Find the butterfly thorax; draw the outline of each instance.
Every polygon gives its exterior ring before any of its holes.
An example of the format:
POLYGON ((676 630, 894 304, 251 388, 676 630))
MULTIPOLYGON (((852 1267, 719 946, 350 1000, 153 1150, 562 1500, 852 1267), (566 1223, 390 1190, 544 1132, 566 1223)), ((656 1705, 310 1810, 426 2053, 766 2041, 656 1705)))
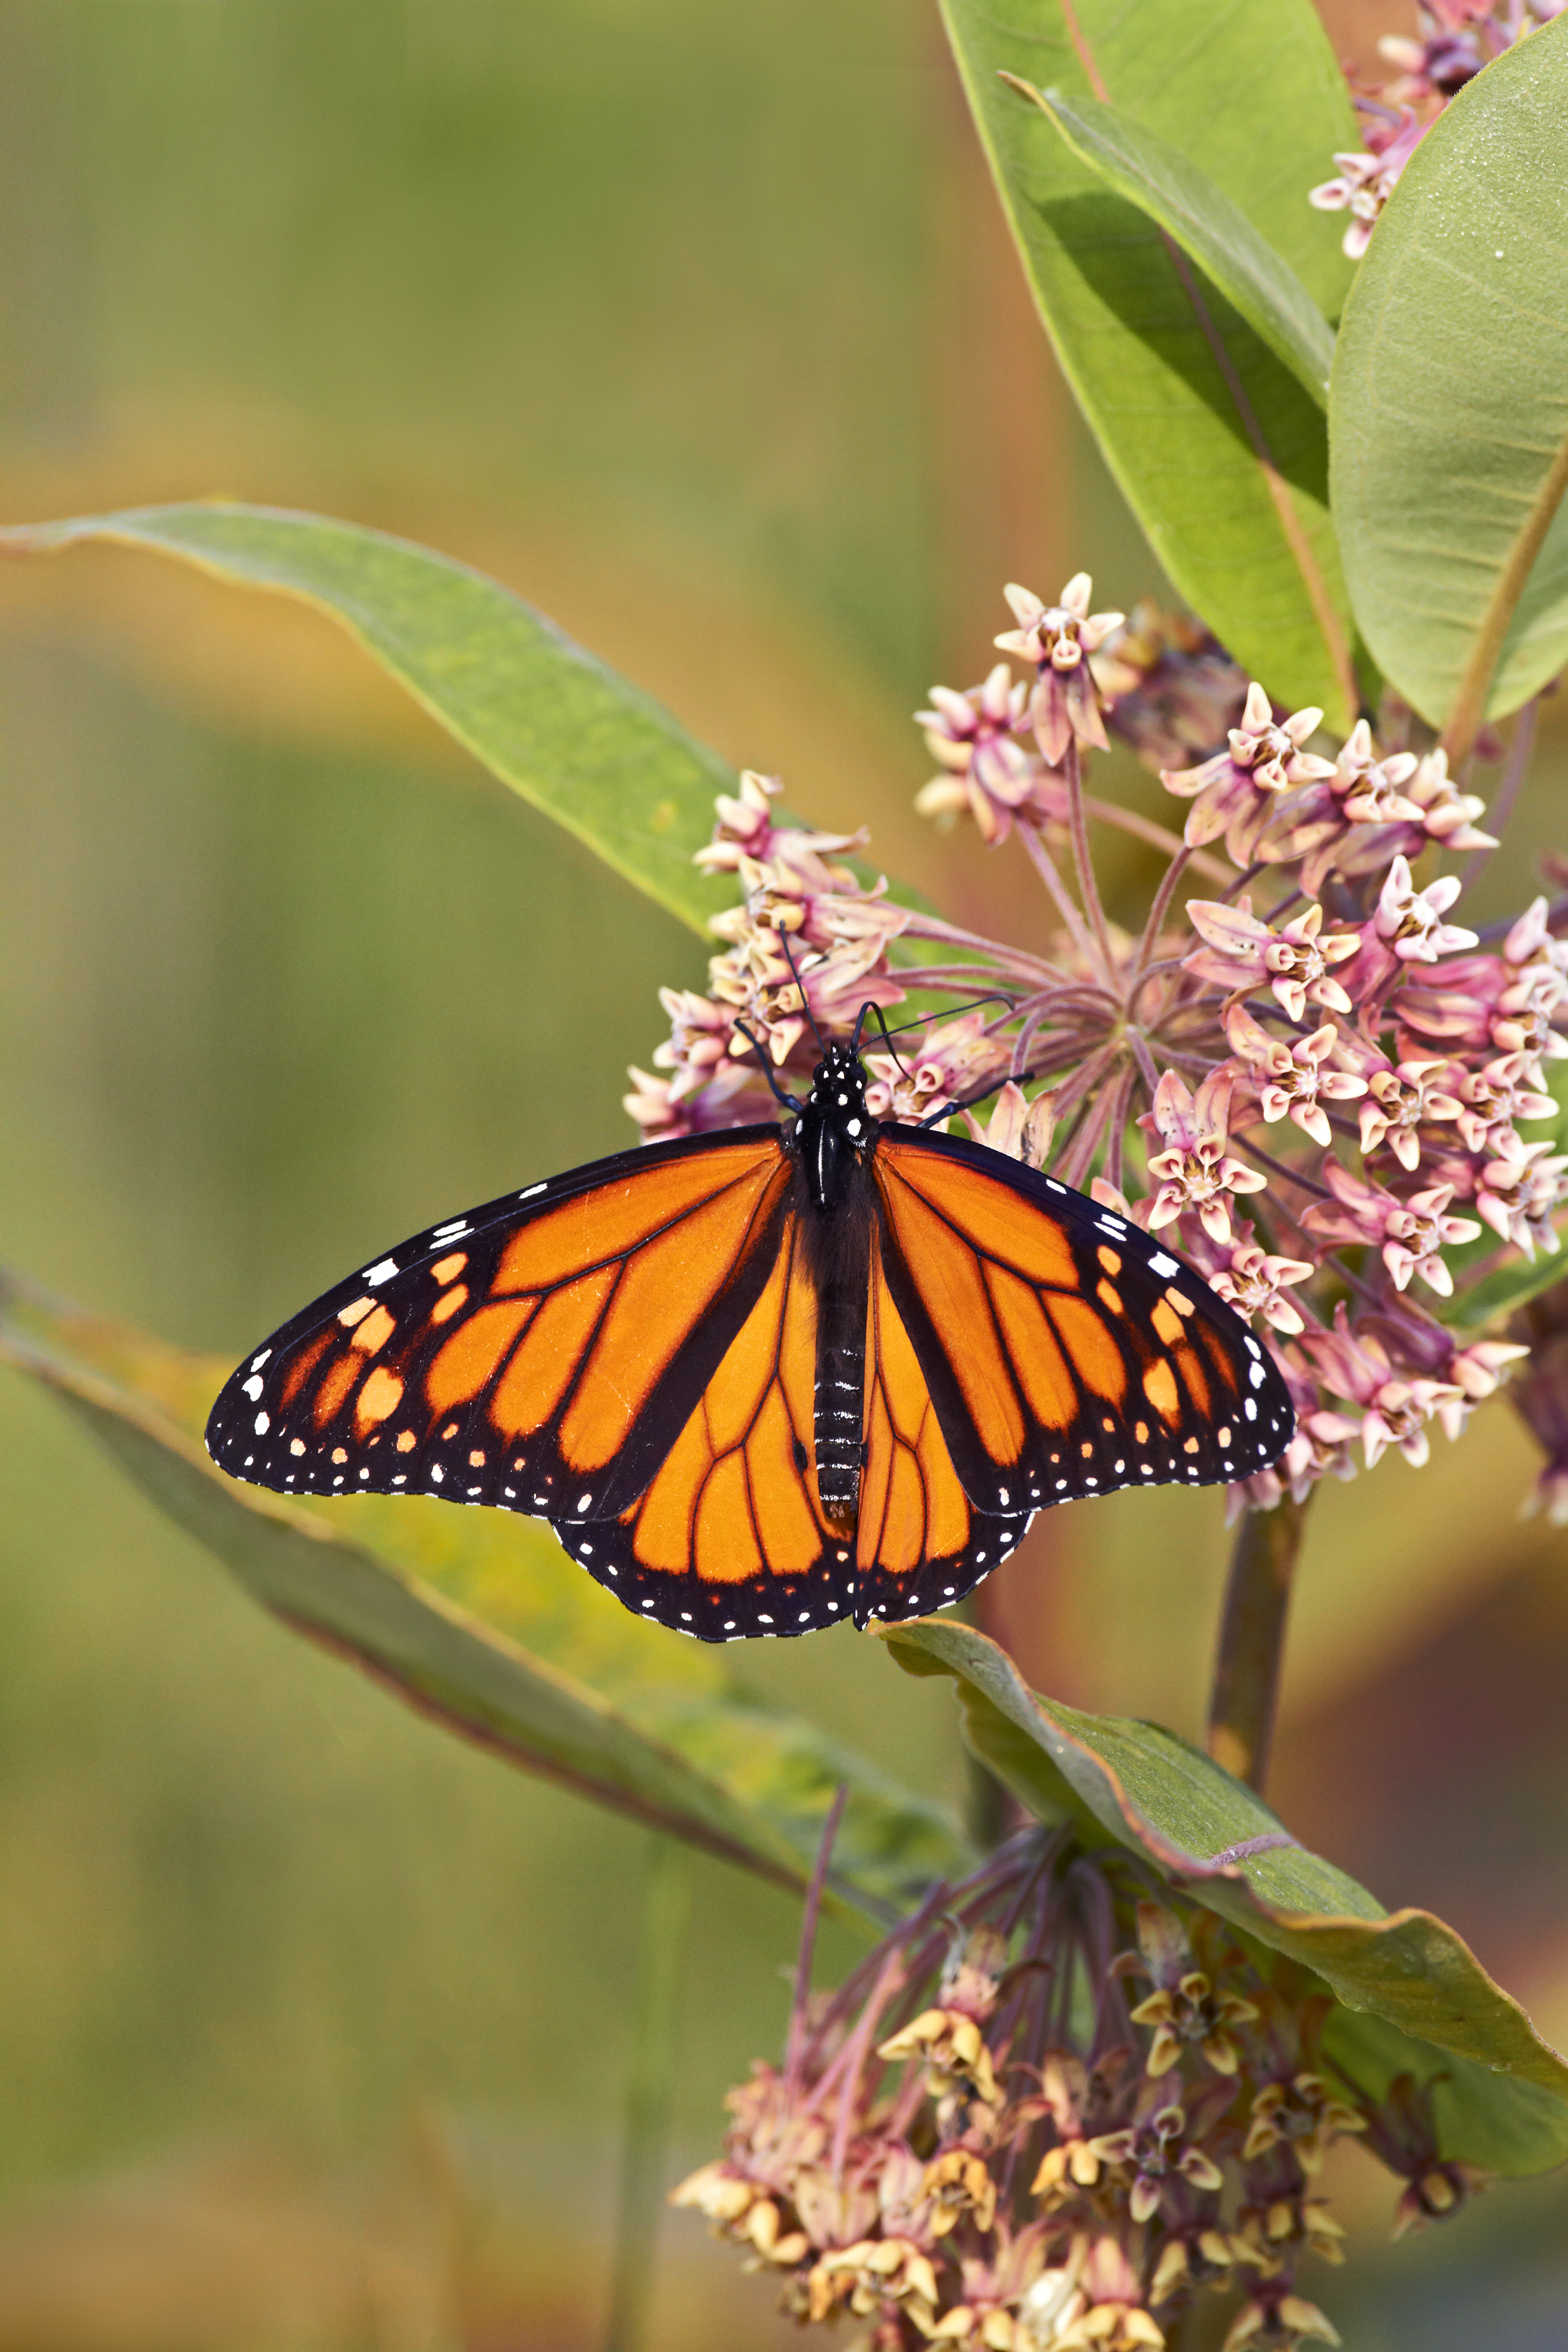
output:
POLYGON ((875 1205, 869 1162, 879 1127, 866 1108, 866 1075, 858 1056, 844 1045, 830 1045, 815 1070, 810 1093, 799 1106, 789 1147, 797 1170, 802 1250, 816 1298, 816 1473, 819 1500, 827 1517, 844 1527, 854 1525, 863 1455, 867 1300, 875 1205))

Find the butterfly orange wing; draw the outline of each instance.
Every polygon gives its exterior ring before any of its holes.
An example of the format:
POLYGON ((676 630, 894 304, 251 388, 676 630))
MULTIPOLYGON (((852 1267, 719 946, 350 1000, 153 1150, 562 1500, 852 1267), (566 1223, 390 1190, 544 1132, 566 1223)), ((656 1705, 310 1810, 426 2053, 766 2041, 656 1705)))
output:
POLYGON ((798 1221, 793 1213, 766 1285, 647 1488, 615 1519, 552 1520, 571 1555, 638 1612, 708 1640, 797 1634, 842 1622, 910 1616, 959 1597, 1014 1547, 1028 1520, 1026 1513, 999 1517, 975 1510, 957 1475, 919 1365, 873 1249, 868 1314, 863 1465, 859 1515, 853 1529, 831 1522, 817 1501, 815 1456, 816 1297, 803 1265, 798 1221))
POLYGON ((902 1318, 965 1492, 978 1507, 1006 1513, 1131 1486, 1241 1480, 1279 1459, 1293 1432, 1293 1408, 1276 1365, 1237 1315, 1158 1240, 1054 1180, 983 1146, 910 1127, 882 1127, 874 1157, 887 1286, 902 1318))
POLYGON ((235 1372, 216 1401, 205 1433, 213 1458, 235 1475, 288 1493, 425 1493, 541 1514, 614 1514, 640 1491, 668 1451, 772 1275, 784 1235, 791 1170, 774 1125, 631 1151, 515 1193, 417 1235, 305 1308, 235 1372))

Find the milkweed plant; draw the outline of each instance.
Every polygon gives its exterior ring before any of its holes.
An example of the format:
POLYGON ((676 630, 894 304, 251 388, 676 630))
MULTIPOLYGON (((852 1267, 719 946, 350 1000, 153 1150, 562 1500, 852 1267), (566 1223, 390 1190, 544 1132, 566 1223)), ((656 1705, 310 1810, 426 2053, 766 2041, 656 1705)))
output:
MULTIPOLYGON (((311 517, 194 505, 8 531, 16 554, 104 534, 324 604, 498 773, 711 939, 707 986, 663 992, 669 1028, 626 1100, 645 1139, 701 1134, 759 1118, 874 1006, 868 1108, 881 1119, 942 1121, 1078 1189, 1183 1254, 1271 1350, 1295 1405, 1296 1433, 1279 1462, 1227 1491, 1233 1543, 1205 1748, 1031 1693, 981 1613, 877 1629, 900 1664, 955 1681, 986 1800, 967 1833, 782 1713, 764 1754, 742 1686, 657 1626, 627 1624, 613 1692, 595 1691, 607 1603, 528 1522, 505 1522, 507 1576, 476 1549, 469 1654, 364 1503, 258 1499, 192 1456, 204 1370, 6 1284, 0 1342, 8 1359, 130 1431, 116 1456, 283 1616, 519 1763, 801 1893, 805 1917, 782 2053, 733 2093, 724 2148, 676 2189, 773 2283, 788 2313, 872 2352, 1118 2352, 1221 2340, 1228 2352, 1339 2341, 1322 2280, 1344 2252, 1327 2152, 1350 2139, 1396 2176, 1395 2232, 1450 2221, 1486 2182, 1568 2157, 1568 2068, 1442 1922, 1377 1900, 1298 1842, 1261 1801, 1293 1571, 1316 1490, 1396 1454, 1417 1475, 1500 1390, 1545 1454, 1530 1507, 1568 1524, 1568 1286, 1557 1273, 1568 1176, 1568 856, 1505 913, 1484 912, 1489 861, 1534 796, 1537 716, 1568 656, 1568 572, 1553 553, 1568 457, 1568 26, 1559 0, 1436 0, 1384 49, 1381 84, 1341 75, 1307 0, 942 2, 947 32, 1038 310, 1083 413, 1170 583, 1129 614, 1097 606, 1089 572, 1006 585, 984 623, 999 657, 978 682, 930 689, 921 814, 1030 868, 1040 896, 1028 945, 952 922, 866 862, 867 835, 796 823, 778 779, 725 766, 497 585, 406 544, 311 517), (837 1988, 815 1982, 815 1932, 824 1906, 866 1917, 881 1938, 837 1988), (1119 834, 1160 860, 1142 907, 1101 887, 1095 847, 1119 834), (310 1577, 269 1543, 296 1519, 317 1534, 310 1577), (364 1601, 366 1557, 395 1581, 397 1625, 364 1601), (338 1510, 361 1548, 342 1572, 321 1522, 338 1510), (1159 782, 1130 792, 1128 749, 1159 782)), ((615 2291, 617 2342, 643 2328, 658 2177, 658 2054, 643 2052, 615 2291)))

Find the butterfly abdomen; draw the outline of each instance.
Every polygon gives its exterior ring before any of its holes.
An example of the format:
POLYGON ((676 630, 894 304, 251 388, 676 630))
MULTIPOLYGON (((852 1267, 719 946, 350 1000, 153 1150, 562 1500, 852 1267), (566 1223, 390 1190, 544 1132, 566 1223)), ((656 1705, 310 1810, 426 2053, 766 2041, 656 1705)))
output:
POLYGON ((837 1526, 852 1529, 858 1507, 864 1448, 867 1308, 875 1195, 868 1162, 877 1130, 865 1108, 865 1079, 858 1062, 843 1047, 829 1047, 791 1137, 805 1267, 816 1296, 816 1352, 814 1421, 817 1494, 824 1514, 837 1526))

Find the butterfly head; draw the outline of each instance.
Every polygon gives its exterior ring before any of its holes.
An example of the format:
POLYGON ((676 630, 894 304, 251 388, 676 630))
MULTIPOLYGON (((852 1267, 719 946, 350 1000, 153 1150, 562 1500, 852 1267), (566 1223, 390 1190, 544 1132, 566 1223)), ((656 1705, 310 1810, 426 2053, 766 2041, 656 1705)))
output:
POLYGON ((840 1201, 853 1168, 863 1160, 875 1139, 877 1124, 866 1106, 867 1076, 858 1056, 851 1045, 829 1042, 814 1071, 810 1093, 796 1105, 795 1144, 807 1172, 810 1192, 817 1207, 828 1211, 840 1201))

